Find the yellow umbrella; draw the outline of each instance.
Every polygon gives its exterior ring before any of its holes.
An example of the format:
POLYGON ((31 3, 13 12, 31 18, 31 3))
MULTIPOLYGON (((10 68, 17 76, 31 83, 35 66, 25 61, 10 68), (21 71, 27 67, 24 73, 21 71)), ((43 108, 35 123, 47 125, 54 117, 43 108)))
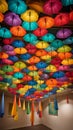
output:
POLYGON ((4 16, 0 11, 0 21, 1 23, 4 19, 4 16))
POLYGON ((24 54, 28 51, 26 49, 22 47, 23 48, 15 48, 14 51, 16 54, 24 54))
POLYGON ((68 52, 72 50, 72 48, 67 45, 65 45, 61 47, 56 51, 59 52, 68 52))
POLYGON ((66 65, 73 65, 73 59, 64 59, 61 63, 61 64, 66 65))
POLYGON ((40 58, 36 56, 32 56, 27 62, 31 64, 32 63, 38 63, 40 60, 40 58))
POLYGON ((22 20, 26 21, 27 22, 33 22, 38 20, 38 13, 35 11, 30 9, 28 10, 22 14, 21 15, 22 20))
POLYGON ((42 49, 47 48, 49 46, 48 42, 40 41, 36 44, 36 46, 37 48, 42 49))
POLYGON ((57 68, 53 65, 49 65, 46 67, 46 71, 47 70, 50 72, 56 72, 57 70, 57 68))
POLYGON ((40 57, 42 58, 40 59, 45 60, 50 60, 51 58, 52 57, 48 54, 40 57))
POLYGON ((8 9, 8 5, 6 1, 4 0, 0 0, 0 11, 1 13, 5 13, 8 9))
POLYGON ((15 63, 14 66, 20 69, 22 69, 26 67, 26 64, 21 61, 19 61, 15 63))
POLYGON ((44 83, 44 80, 38 80, 37 83, 41 85, 42 84, 44 83))

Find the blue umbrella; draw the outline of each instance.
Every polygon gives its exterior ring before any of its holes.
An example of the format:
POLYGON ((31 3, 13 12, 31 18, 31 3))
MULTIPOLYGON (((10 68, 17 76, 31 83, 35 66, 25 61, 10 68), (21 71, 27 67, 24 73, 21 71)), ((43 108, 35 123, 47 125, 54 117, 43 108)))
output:
POLYGON ((38 83, 34 80, 32 80, 28 82, 28 86, 29 85, 33 86, 37 84, 38 83))
POLYGON ((18 61, 19 60, 17 56, 9 56, 8 59, 13 61, 14 62, 18 61))
POLYGON ((45 49, 48 53, 49 52, 56 50, 56 48, 51 46, 49 46, 45 49))
POLYGON ((65 73, 61 71, 56 71, 58 72, 54 72, 54 74, 52 76, 55 78, 60 78, 65 76, 65 73))
POLYGON ((34 34, 30 33, 27 34, 23 37, 24 41, 32 43, 32 42, 37 40, 37 38, 34 34))
POLYGON ((26 29, 28 31, 32 31, 38 28, 38 26, 37 22, 26 22, 26 21, 22 23, 22 27, 26 29))
POLYGON ((44 62, 42 60, 40 63, 39 61, 36 65, 36 67, 40 69, 48 67, 46 66, 48 65, 44 62))
POLYGON ((0 28, 0 37, 5 38, 11 38, 12 36, 11 32, 5 27, 1 27, 3 28, 0 28))
POLYGON ((53 47, 58 48, 62 46, 63 46, 63 42, 60 40, 57 39, 55 40, 51 43, 52 48, 53 47))
POLYGON ((72 5, 73 4, 73 0, 61 0, 63 5, 66 6, 72 5))
POLYGON ((12 44, 15 48, 16 47, 20 48, 25 46, 24 42, 20 40, 16 40, 12 42, 12 44))
POLYGON ((0 105, 0 117, 3 117, 4 113, 4 94, 3 92, 2 97, 0 105))
POLYGON ((26 73, 27 74, 31 71, 27 68, 22 69, 21 71, 26 73))
POLYGON ((36 90, 35 88, 30 88, 32 89, 29 89, 30 94, 34 93, 36 90))
POLYGON ((4 77, 3 82, 11 84, 12 83, 12 79, 10 78, 5 78, 4 77))
POLYGON ((42 84, 40 85, 41 89, 44 89, 48 86, 46 84, 42 84))
POLYGON ((42 40, 48 42, 53 42, 55 40, 55 36, 51 33, 47 33, 47 34, 41 37, 42 40))
POLYGON ((9 10, 16 13, 17 14, 21 14, 27 10, 27 6, 23 0, 10 0, 8 3, 9 10))
POLYGON ((20 72, 17 72, 13 74, 14 77, 20 79, 24 77, 24 74, 20 72))
POLYGON ((20 55, 20 58, 24 60, 27 60, 31 58, 31 55, 28 53, 20 55))
POLYGON ((73 44, 73 37, 70 37, 66 39, 62 42, 65 44, 73 44))

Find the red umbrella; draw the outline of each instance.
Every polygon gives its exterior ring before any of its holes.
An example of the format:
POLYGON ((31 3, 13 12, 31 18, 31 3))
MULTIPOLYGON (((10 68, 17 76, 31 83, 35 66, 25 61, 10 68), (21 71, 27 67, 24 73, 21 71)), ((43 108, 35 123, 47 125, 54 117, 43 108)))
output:
POLYGON ((14 62, 8 59, 2 59, 2 61, 5 65, 6 64, 12 65, 13 63, 14 62))
POLYGON ((60 26, 68 24, 70 20, 69 15, 68 13, 61 13, 55 17, 55 24, 56 26, 60 26))
POLYGON ((50 0, 46 1, 43 7, 43 9, 46 14, 50 14, 50 15, 54 14, 58 14, 59 10, 60 11, 62 7, 62 3, 58 0, 50 0))
POLYGON ((35 53, 37 49, 36 48, 35 46, 31 44, 28 44, 27 43, 26 48, 28 51, 28 53, 33 54, 35 53))
POLYGON ((48 30, 44 28, 37 28, 37 29, 33 31, 33 34, 39 37, 42 36, 43 36, 48 33, 48 30))
POLYGON ((70 20, 73 21, 73 11, 71 11, 70 14, 70 20))
POLYGON ((13 38, 5 38, 4 40, 3 38, 3 43, 6 44, 11 44, 13 42, 13 38))

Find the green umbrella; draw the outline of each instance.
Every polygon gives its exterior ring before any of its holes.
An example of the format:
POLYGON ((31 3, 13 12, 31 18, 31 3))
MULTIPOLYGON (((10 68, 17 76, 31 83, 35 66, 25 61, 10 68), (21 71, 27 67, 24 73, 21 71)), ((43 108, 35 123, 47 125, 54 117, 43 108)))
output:
POLYGON ((6 72, 12 72, 13 71, 13 67, 12 67, 9 65, 4 65, 2 68, 3 71, 6 72))
POLYGON ((67 45, 65 45, 61 47, 56 51, 61 52, 68 52, 72 50, 72 48, 67 45))

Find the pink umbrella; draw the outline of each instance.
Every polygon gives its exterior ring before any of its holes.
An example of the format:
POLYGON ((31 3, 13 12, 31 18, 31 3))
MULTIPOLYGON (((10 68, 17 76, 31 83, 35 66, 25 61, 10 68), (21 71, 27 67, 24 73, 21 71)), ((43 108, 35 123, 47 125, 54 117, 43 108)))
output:
POLYGON ((58 0, 49 0, 47 1, 46 1, 43 7, 44 13, 49 14, 47 15, 51 14, 49 15, 55 14, 59 14, 57 13, 61 10, 62 6, 62 3, 58 0))
POLYGON ((6 51, 7 54, 11 55, 15 55, 17 54, 13 51, 6 51))
POLYGON ((61 29, 57 32, 56 37, 62 39, 66 38, 70 36, 71 36, 72 32, 70 29, 64 28, 66 29, 61 29))
POLYGON ((16 14, 12 12, 8 12, 10 13, 6 13, 5 16, 4 20, 6 24, 10 25, 11 26, 16 26, 20 25, 22 21, 21 21, 20 17, 16 14))
POLYGON ((14 62, 8 59, 2 59, 2 61, 5 65, 6 64, 12 65, 13 63, 14 62))

